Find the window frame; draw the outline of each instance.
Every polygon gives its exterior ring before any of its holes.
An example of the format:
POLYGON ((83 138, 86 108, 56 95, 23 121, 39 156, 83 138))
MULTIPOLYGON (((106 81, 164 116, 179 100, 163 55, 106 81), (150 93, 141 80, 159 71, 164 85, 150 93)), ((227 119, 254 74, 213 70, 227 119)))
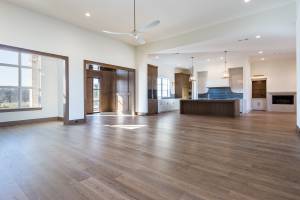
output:
POLYGON ((162 99, 166 99, 171 97, 171 86, 170 82, 171 83, 169 78, 165 77, 158 77, 157 82, 157 86, 159 85, 159 80, 160 82, 160 89, 159 91, 157 87, 157 95, 157 96, 162 99), (164 90, 163 84, 164 80, 167 80, 167 89, 168 90, 164 90), (167 91, 167 96, 163 96, 164 92, 165 91, 167 91))
MULTIPOLYGON (((42 109, 42 104, 40 101, 40 105, 26 108, 27 107, 22 107, 22 92, 23 88, 25 89, 38 90, 41 94, 42 86, 38 87, 34 87, 33 84, 31 87, 23 86, 22 85, 22 69, 33 69, 33 67, 27 66, 23 66, 22 63, 22 54, 29 54, 33 55, 42 56, 41 55, 30 52, 19 50, 3 48, 0 47, 1 50, 7 51, 14 52, 18 54, 18 64, 11 64, 1 63, 0 61, 0 66, 4 67, 8 67, 15 68, 18 70, 18 86, 0 86, 0 88, 10 88, 17 89, 18 91, 18 107, 14 108, 0 108, 0 113, 9 112, 29 111, 43 110, 42 109)), ((39 72, 42 73, 42 68, 38 68, 39 72)), ((40 76, 40 85, 42 81, 42 76, 40 76)))

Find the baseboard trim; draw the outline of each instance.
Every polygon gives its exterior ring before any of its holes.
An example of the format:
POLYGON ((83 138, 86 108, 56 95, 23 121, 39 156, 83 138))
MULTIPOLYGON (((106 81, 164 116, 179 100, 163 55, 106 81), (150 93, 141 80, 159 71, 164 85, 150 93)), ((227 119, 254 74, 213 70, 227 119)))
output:
POLYGON ((149 113, 136 112, 135 111, 135 115, 140 116, 147 116, 148 114, 149 113))
POLYGON ((63 121, 63 118, 59 117, 50 117, 48 118, 42 118, 34 119, 24 120, 14 121, 4 122, 0 122, 0 127, 5 127, 14 126, 30 124, 39 123, 49 122, 56 121, 63 121))
POLYGON ((64 123, 66 125, 77 125, 86 123, 86 118, 82 119, 70 120, 64 123))

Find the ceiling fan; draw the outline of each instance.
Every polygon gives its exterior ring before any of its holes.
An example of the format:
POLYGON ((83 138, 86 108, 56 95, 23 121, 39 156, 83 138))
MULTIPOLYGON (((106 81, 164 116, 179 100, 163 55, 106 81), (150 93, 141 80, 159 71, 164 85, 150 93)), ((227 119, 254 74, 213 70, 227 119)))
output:
POLYGON ((132 37, 137 43, 141 45, 146 43, 146 42, 142 34, 143 33, 147 32, 148 30, 153 28, 159 25, 160 24, 160 20, 156 20, 141 27, 137 29, 136 26, 136 0, 134 0, 134 27, 133 31, 126 33, 119 32, 115 32, 104 30, 102 32, 107 34, 114 35, 123 35, 132 37))

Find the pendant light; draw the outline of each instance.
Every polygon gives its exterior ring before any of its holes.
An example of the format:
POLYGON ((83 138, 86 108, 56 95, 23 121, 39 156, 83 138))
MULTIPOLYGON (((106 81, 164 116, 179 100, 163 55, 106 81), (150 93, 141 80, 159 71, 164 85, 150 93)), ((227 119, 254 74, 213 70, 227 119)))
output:
POLYGON ((196 81, 196 77, 194 75, 194 57, 191 57, 192 61, 192 66, 191 71, 190 82, 196 81))
POLYGON ((230 76, 227 66, 227 57, 228 51, 224 51, 225 55, 224 60, 224 69, 225 67, 223 77, 225 79, 229 79, 230 77, 230 76))

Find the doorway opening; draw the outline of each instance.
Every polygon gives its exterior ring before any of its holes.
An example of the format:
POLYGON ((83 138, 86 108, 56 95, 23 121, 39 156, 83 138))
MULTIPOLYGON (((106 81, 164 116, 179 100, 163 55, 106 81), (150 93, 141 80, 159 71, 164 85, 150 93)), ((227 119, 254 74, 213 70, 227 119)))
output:
POLYGON ((99 114, 130 115, 135 115, 135 70, 128 68, 105 64, 86 60, 84 61, 85 87, 85 115, 99 114))

